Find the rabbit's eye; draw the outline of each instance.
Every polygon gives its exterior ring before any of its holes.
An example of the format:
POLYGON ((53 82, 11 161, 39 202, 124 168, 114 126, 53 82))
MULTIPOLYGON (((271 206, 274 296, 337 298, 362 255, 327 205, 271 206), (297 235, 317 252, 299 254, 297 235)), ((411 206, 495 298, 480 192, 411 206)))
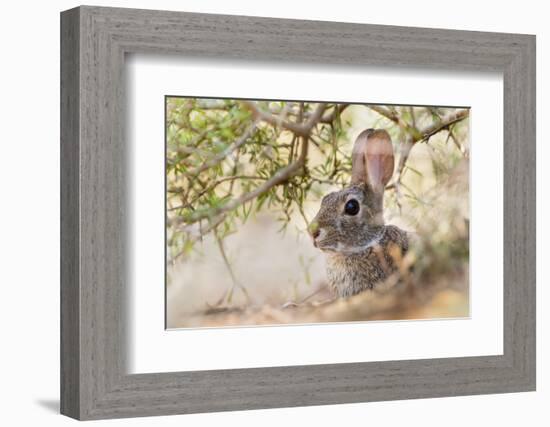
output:
POLYGON ((356 215, 359 211, 360 206, 358 201, 354 199, 351 199, 345 203, 345 213, 348 215, 356 215))

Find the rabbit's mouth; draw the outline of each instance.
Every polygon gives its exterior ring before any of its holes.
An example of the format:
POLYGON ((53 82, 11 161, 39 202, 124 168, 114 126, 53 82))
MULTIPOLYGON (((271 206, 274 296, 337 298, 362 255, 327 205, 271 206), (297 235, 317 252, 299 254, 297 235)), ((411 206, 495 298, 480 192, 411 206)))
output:
POLYGON ((328 254, 339 255, 349 255, 358 254, 364 252, 375 246, 374 242, 372 245, 354 246, 349 246, 340 244, 336 245, 324 246, 317 247, 323 252, 328 254))
POLYGON ((314 239, 314 246, 321 250, 323 252, 333 254, 348 255, 359 254, 367 251, 379 245, 383 237, 383 231, 365 243, 364 244, 352 245, 345 244, 338 242, 335 244, 323 244, 323 242, 318 242, 317 239, 314 239))
POLYGON ((322 240, 324 240, 325 239, 320 239, 319 236, 312 236, 312 240, 314 247, 318 249, 323 252, 338 252, 338 245, 335 245, 322 240))
POLYGON ((350 247, 339 242, 335 244, 334 243, 330 244, 325 243, 314 240, 314 246, 324 253, 335 254, 344 254, 353 252, 357 252, 354 247, 350 247))
POLYGON ((340 248, 338 246, 332 245, 323 244, 318 242, 314 240, 313 245, 322 252, 328 254, 336 254, 341 252, 340 248))
POLYGON ((316 248, 325 253, 339 254, 343 254, 354 253, 360 252, 367 248, 367 245, 351 245, 340 242, 333 239, 325 239, 320 236, 313 236, 313 244, 316 248))
POLYGON ((317 248, 323 252, 335 252, 339 251, 337 245, 325 244, 323 242, 319 242, 317 239, 313 239, 313 246, 317 248))

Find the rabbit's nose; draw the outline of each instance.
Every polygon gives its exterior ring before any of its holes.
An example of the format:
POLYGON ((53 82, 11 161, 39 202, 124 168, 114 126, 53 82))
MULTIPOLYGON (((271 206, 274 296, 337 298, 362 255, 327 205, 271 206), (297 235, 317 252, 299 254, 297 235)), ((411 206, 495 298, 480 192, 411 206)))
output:
POLYGON ((314 221, 309 224, 308 228, 309 233, 315 240, 318 236, 319 237, 321 231, 319 226, 318 222, 314 221))

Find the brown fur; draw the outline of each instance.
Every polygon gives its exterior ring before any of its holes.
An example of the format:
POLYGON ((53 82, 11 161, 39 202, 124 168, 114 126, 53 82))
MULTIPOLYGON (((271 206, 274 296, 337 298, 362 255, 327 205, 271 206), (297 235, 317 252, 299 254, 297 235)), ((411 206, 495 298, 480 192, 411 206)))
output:
POLYGON ((387 280, 389 276, 397 272, 399 267, 399 262, 408 249, 408 240, 406 232, 394 226, 383 226, 383 236, 378 243, 362 252, 347 255, 340 253, 327 253, 327 276, 329 285, 336 296, 343 297, 348 297, 373 288, 377 285, 387 280))
POLYGON ((354 147, 352 173, 352 185, 340 191, 331 193, 323 198, 320 209, 310 226, 315 246, 327 254, 327 276, 330 287, 338 297, 346 297, 368 290, 385 281, 398 270, 400 261, 409 248, 409 239, 407 233, 395 226, 384 224, 383 213, 383 198, 384 188, 393 173, 393 150, 389 136, 386 131, 369 129, 359 134, 354 147), (356 215, 345 214, 345 204, 353 198, 359 203, 360 209, 356 215))

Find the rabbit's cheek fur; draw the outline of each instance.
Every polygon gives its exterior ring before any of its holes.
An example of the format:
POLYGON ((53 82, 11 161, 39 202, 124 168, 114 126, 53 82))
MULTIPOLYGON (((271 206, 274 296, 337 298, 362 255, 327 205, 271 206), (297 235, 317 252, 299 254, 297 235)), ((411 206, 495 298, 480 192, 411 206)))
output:
POLYGON ((387 280, 390 276, 398 273, 400 264, 409 247, 409 238, 407 233, 397 227, 389 225, 382 228, 382 233, 374 240, 367 244, 365 249, 354 252, 332 252, 327 255, 327 277, 329 285, 338 297, 348 297, 364 291, 372 289, 378 284, 387 280))

